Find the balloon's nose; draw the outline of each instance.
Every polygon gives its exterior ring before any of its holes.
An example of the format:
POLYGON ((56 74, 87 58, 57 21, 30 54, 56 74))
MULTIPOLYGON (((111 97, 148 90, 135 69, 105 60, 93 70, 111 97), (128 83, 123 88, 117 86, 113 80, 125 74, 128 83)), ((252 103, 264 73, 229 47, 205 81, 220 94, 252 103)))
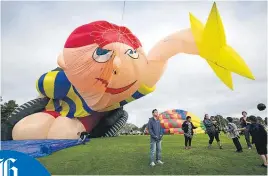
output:
POLYGON ((121 65, 121 61, 120 57, 119 57, 115 55, 113 62, 114 69, 113 72, 116 76, 119 72, 119 70, 121 65))

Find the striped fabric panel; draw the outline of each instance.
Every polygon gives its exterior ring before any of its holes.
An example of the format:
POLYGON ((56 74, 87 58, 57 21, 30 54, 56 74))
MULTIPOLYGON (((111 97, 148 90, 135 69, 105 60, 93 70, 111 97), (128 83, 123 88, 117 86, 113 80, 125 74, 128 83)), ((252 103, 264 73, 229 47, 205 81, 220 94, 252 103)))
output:
POLYGON ((112 137, 117 135, 117 134, 120 130, 125 124, 127 120, 127 118, 128 117, 124 116, 118 120, 108 131, 105 135, 105 137, 112 137))
POLYGON ((124 100, 125 101, 121 101, 120 104, 121 107, 127 104, 128 102, 124 100))
POLYGON ((38 91, 40 94, 49 98, 56 99, 61 99, 65 97, 69 91, 71 84, 63 71, 51 71, 44 74, 37 80, 36 87, 38 91))
POLYGON ((60 71, 56 76, 54 86, 54 96, 53 98, 57 99, 61 99, 67 95, 70 88, 71 88, 71 84, 68 79, 64 72, 62 71, 60 71))
POLYGON ((124 100, 119 103, 120 104, 120 108, 121 107, 129 103, 142 97, 154 91, 155 90, 155 86, 151 88, 147 87, 146 85, 142 84, 138 90, 130 97, 124 100))
POLYGON ((95 111, 93 110, 87 105, 85 101, 78 92, 74 86, 73 88, 75 93, 80 99, 82 103, 82 105, 84 109, 88 114, 91 114, 95 111))
POLYGON ((50 100, 46 107, 47 110, 50 110, 59 112, 62 116, 66 116, 71 118, 74 117, 84 117, 90 115, 93 111, 93 110, 89 108, 83 99, 79 94, 76 89, 72 86, 67 77, 63 71, 51 71, 42 75, 37 81, 36 85, 37 89, 40 94, 49 98, 50 98, 50 100))
POLYGON ((40 94, 46 96, 47 97, 46 93, 45 92, 43 84, 45 76, 47 75, 45 74, 44 74, 37 80, 36 84, 36 88, 40 94))

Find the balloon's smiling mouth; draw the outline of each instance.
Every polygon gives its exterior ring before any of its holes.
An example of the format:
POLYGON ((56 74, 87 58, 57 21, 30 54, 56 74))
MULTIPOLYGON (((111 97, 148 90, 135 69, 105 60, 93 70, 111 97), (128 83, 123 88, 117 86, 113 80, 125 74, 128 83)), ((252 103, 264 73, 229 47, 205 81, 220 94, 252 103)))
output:
POLYGON ((107 80, 102 79, 100 78, 96 78, 97 80, 103 82, 101 83, 105 84, 105 87, 108 88, 104 91, 107 93, 114 94, 118 94, 123 92, 127 90, 134 85, 137 81, 137 80, 130 84, 126 86, 119 88, 112 88, 108 87, 108 83, 107 80))

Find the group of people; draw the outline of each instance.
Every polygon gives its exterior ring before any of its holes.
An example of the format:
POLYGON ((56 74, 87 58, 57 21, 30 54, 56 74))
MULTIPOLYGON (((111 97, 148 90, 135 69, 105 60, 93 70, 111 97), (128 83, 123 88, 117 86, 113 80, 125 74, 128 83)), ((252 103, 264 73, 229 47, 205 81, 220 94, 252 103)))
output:
MULTIPOLYGON (((257 122, 257 118, 255 116, 251 116, 247 117, 247 112, 243 111, 240 121, 241 128, 238 128, 234 122, 233 124, 233 118, 227 117, 228 124, 224 131, 230 139, 231 137, 236 148, 236 152, 240 153, 244 151, 240 143, 239 139, 240 134, 239 132, 243 131, 248 148, 248 149, 252 149, 252 144, 254 144, 257 151, 263 161, 262 167, 267 167, 267 132, 264 126, 263 126, 257 122), (252 136, 252 143, 250 140, 250 136, 252 136)), ((148 129, 150 134, 150 166, 155 166, 155 164, 165 164, 161 160, 161 144, 163 135, 158 117, 158 112, 156 108, 152 112, 153 117, 149 119, 148 125, 148 129), (155 160, 155 152, 156 154, 156 163, 155 160)), ((219 135, 221 130, 214 116, 209 117, 206 113, 203 122, 206 128, 206 133, 209 137, 208 148, 211 148, 213 142, 215 138, 220 149, 223 149, 220 139, 219 135)), ((191 144, 194 133, 194 129, 196 128, 191 121, 191 117, 187 116, 186 120, 182 125, 182 130, 184 131, 185 145, 185 149, 191 149, 191 144)))

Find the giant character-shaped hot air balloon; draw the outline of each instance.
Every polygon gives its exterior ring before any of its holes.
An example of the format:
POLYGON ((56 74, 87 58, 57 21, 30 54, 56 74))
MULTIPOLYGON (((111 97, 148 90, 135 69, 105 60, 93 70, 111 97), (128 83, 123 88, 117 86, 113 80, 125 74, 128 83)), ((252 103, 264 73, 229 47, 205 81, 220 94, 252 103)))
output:
MULTIPOLYGON (((43 139, 78 139, 77 132, 86 131, 90 132, 92 136, 114 136, 127 120, 127 114, 121 107, 144 96, 154 91, 156 83, 160 80, 161 76, 165 70, 168 60, 173 56, 180 53, 199 55, 206 60, 218 76, 229 88, 233 89, 231 74, 233 72, 254 80, 253 75, 241 57, 226 43, 224 29, 215 2, 205 25, 204 25, 190 13, 191 28, 179 31, 169 35, 159 42, 146 54, 143 49, 140 41, 127 27, 121 26, 104 21, 96 21, 80 26, 74 30, 66 40, 62 53, 59 54, 57 61, 59 68, 40 75, 37 80, 36 85, 36 89, 40 94, 40 98, 28 102, 16 109, 2 127, 2 140, 43 139)), ((170 131, 179 129, 179 127, 169 128, 170 131)), ((193 71, 198 73, 198 69, 193 71)))

